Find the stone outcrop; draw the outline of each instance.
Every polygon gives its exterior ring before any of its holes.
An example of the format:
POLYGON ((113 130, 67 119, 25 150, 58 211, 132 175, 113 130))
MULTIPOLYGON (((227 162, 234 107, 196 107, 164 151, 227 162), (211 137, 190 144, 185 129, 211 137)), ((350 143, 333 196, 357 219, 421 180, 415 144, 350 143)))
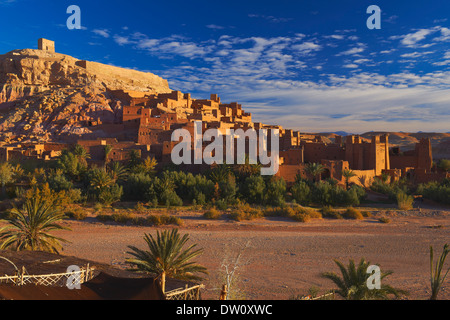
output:
POLYGON ((144 94, 167 93, 171 92, 168 81, 154 74, 116 67, 77 59, 67 55, 41 50, 23 49, 25 50, 15 50, 0 56, 0 138, 3 143, 8 143, 28 141, 46 141, 59 140, 65 136, 91 134, 90 126, 100 123, 113 124, 121 120, 123 101, 111 92, 115 90, 127 90, 144 94))

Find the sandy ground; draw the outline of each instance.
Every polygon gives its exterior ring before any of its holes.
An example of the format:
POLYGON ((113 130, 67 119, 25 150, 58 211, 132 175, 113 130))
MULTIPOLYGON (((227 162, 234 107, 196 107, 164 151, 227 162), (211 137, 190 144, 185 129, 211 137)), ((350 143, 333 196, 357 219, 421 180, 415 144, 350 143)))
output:
MULTIPOLYGON (((203 219, 200 215, 190 212, 179 213, 185 223, 180 229, 181 233, 189 233, 192 242, 205 250, 203 255, 196 260, 208 268, 209 274, 203 283, 207 286, 203 293, 203 299, 217 299, 226 274, 222 266, 225 261, 231 267, 236 256, 242 252, 237 272, 238 278, 233 290, 239 299, 258 300, 285 300, 297 295, 307 294, 309 288, 315 286, 322 293, 335 287, 329 280, 321 278, 320 274, 329 271, 339 272, 333 258, 347 263, 350 258, 359 261, 362 257, 374 264, 379 264, 383 270, 391 270, 395 272, 385 280, 389 285, 410 291, 410 296, 406 299, 428 299, 430 294, 429 273, 429 246, 433 245, 439 256, 444 244, 450 242, 450 210, 428 210, 404 212, 395 211, 383 212, 373 211, 373 217, 362 220, 316 220, 306 223, 300 223, 282 219, 264 219, 247 222, 233 222, 225 220, 211 221, 203 219), (380 215, 388 215, 392 223, 384 224, 376 221, 380 215)), ((72 242, 64 245, 63 255, 71 255, 113 265, 120 268, 125 268, 124 260, 129 257, 127 246, 132 245, 145 249, 143 238, 144 233, 156 234, 156 230, 172 227, 142 227, 100 223, 93 219, 82 221, 69 221, 64 223, 71 227, 72 231, 62 231, 57 234, 72 242)), ((447 280, 440 294, 440 299, 450 299, 450 280, 447 280)))

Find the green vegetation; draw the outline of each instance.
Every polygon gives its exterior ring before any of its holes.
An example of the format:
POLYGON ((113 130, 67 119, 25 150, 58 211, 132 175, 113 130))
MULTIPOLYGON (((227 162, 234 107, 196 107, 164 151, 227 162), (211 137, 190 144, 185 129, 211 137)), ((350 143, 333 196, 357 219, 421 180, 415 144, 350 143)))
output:
POLYGON ((37 251, 45 251, 55 253, 61 248, 60 242, 64 242, 65 240, 50 234, 51 231, 69 229, 58 224, 66 217, 61 209, 63 201, 67 200, 64 191, 57 193, 49 189, 47 184, 42 189, 35 187, 27 191, 23 196, 22 201, 23 205, 20 207, 15 206, 11 211, 9 216, 2 221, 8 224, 0 230, 0 238, 1 242, 0 249, 12 249, 18 251, 28 250, 37 251))
POLYGON ((370 290, 367 285, 367 281, 371 275, 366 272, 371 264, 363 259, 362 258, 357 266, 353 260, 349 260, 349 264, 346 268, 340 261, 335 260, 336 265, 339 267, 342 277, 332 272, 327 272, 322 274, 323 277, 332 281, 337 287, 336 293, 347 300, 386 300, 393 296, 396 298, 409 294, 406 291, 394 288, 391 286, 386 284, 384 279, 393 273, 392 271, 385 272, 381 271, 381 288, 370 290))
POLYGON ((442 285, 446 278, 450 269, 450 267, 443 275, 442 273, 444 264, 447 256, 449 252, 449 245, 445 243, 441 256, 433 267, 434 261, 434 251, 432 246, 430 246, 430 265, 431 285, 431 289, 432 293, 430 299, 431 300, 436 300, 439 292, 442 287, 442 285))
POLYGON ((426 198, 437 202, 446 204, 450 204, 450 180, 448 178, 439 183, 437 182, 430 182, 426 184, 422 184, 417 187, 416 193, 422 195, 426 198))
POLYGON ((181 236, 176 228, 171 231, 167 231, 157 232, 156 240, 152 235, 145 234, 144 239, 148 247, 148 251, 141 250, 133 246, 128 247, 132 250, 128 253, 133 257, 126 260, 133 268, 132 270, 154 274, 160 278, 163 292, 165 292, 165 281, 166 277, 187 280, 199 280, 203 279, 195 274, 201 273, 207 274, 207 269, 191 260, 197 257, 203 253, 203 249, 197 249, 195 244, 190 246, 186 249, 183 248, 189 240, 189 234, 181 236))
POLYGON ((360 210, 350 207, 342 214, 343 218, 348 219, 360 220, 364 219, 364 217, 360 210))
POLYGON ((410 210, 413 208, 413 204, 414 200, 413 196, 407 194, 401 191, 402 192, 397 193, 396 197, 397 199, 397 203, 398 209, 403 210, 410 210))

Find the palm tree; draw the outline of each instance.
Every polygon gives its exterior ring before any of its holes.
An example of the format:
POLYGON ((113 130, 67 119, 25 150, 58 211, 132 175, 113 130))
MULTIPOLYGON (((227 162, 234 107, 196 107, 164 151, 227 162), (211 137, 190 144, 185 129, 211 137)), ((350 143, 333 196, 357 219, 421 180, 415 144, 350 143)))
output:
POLYGON ((60 242, 66 242, 66 240, 54 236, 48 233, 54 230, 71 230, 68 228, 60 225, 57 223, 64 219, 64 214, 55 206, 53 201, 49 201, 42 197, 38 196, 26 200, 22 209, 18 209, 15 205, 11 212, 11 216, 1 221, 9 224, 0 229, 0 240, 2 241, 0 249, 5 249, 12 248, 17 251, 29 250, 34 251, 45 251, 53 253, 57 253, 61 246, 60 242))
POLYGON ((128 160, 127 167, 132 170, 135 170, 137 166, 141 163, 141 154, 138 150, 132 149, 128 154, 128 160))
POLYGON ((2 196, 5 196, 6 190, 6 185, 11 182, 13 181, 14 174, 13 169, 13 167, 7 162, 5 162, 0 164, 0 182, 2 190, 2 196))
POLYGON ((82 159, 86 160, 91 158, 90 154, 86 151, 86 149, 81 146, 82 145, 76 144, 72 149, 72 153, 74 154, 81 159, 82 159))
POLYGON ((109 156, 113 150, 113 146, 109 145, 105 145, 104 148, 104 157, 105 167, 106 165, 109 161, 109 156))
POLYGON ((194 262, 189 262, 194 258, 202 254, 204 249, 195 250, 196 244, 190 246, 186 249, 182 249, 190 238, 188 234, 181 236, 176 228, 171 231, 165 230, 160 233, 158 230, 156 239, 151 235, 145 234, 144 239, 150 251, 144 251, 132 246, 128 247, 133 251, 127 252, 135 258, 129 258, 125 261, 135 267, 132 271, 140 271, 155 274, 160 278, 162 290, 165 292, 165 281, 166 277, 185 280, 201 280, 202 278, 193 274, 198 273, 207 274, 206 268, 194 262))
POLYGON ((225 163, 218 165, 214 166, 210 172, 209 177, 214 183, 219 183, 225 181, 227 181, 230 174, 231 174, 231 170, 230 166, 225 163))
MULTIPOLYGON (((347 300, 369 300, 388 299, 388 295, 393 295, 397 298, 403 295, 408 295, 406 291, 394 288, 389 285, 382 284, 380 289, 376 289, 370 290, 367 285, 367 281, 370 276, 367 272, 370 265, 370 263, 362 259, 357 267, 354 261, 350 260, 347 268, 340 262, 336 260, 335 261, 342 274, 342 278, 332 272, 323 273, 322 276, 334 282, 338 288, 335 292, 347 300)), ((381 281, 393 273, 389 271, 387 272, 381 272, 381 281)))
POLYGON ((156 158, 152 157, 147 157, 145 160, 136 167, 138 172, 139 171, 149 175, 153 175, 155 173, 155 169, 158 164, 156 158))
POLYGON ((245 164, 239 164, 235 165, 235 171, 241 179, 244 179, 251 176, 260 174, 262 165, 261 165, 260 161, 255 164, 251 164, 250 162, 250 158, 248 154, 246 154, 245 157, 245 164))
POLYGON ((316 177, 319 177, 319 181, 321 181, 321 174, 325 171, 325 167, 322 164, 318 163, 311 163, 306 166, 306 172, 312 176, 313 177, 313 181, 315 184, 316 180, 316 177))
POLYGON ((93 175, 91 179, 91 183, 90 183, 93 188, 97 190, 101 190, 106 187, 113 185, 115 181, 107 171, 103 169, 98 169, 94 170, 93 175))
POLYGON ((439 259, 433 269, 433 256, 434 254, 432 245, 430 248, 430 262, 431 284, 432 294, 429 300, 436 300, 439 292, 445 279, 447 275, 450 270, 450 268, 448 269, 443 277, 441 277, 442 271, 445 261, 446 257, 449 252, 449 245, 445 243, 443 251, 439 259))
POLYGON ((356 175, 353 171, 349 169, 345 169, 342 173, 342 175, 345 179, 346 187, 347 191, 349 188, 349 183, 350 179, 356 176, 356 175))

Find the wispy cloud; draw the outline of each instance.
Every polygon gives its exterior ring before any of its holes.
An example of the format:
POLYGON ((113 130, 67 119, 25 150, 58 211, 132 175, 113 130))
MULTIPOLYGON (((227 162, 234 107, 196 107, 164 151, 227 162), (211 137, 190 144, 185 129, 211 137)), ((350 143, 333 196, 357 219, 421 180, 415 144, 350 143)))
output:
POLYGON ((110 36, 110 31, 106 29, 93 29, 92 32, 97 35, 105 38, 109 38, 110 36))

